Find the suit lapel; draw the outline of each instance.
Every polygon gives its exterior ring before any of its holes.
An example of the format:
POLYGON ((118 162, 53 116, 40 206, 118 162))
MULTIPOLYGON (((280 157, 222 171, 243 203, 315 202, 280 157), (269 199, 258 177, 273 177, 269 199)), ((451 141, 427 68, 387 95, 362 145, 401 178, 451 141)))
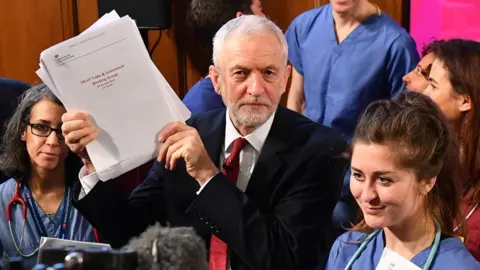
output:
POLYGON ((285 112, 286 108, 279 106, 276 113, 272 126, 266 140, 249 181, 246 192, 247 195, 251 201, 256 202, 260 199, 270 183, 275 177, 276 173, 281 169, 286 167, 286 161, 292 149, 291 144, 289 144, 289 137, 294 131, 290 122, 286 117, 285 112))
MULTIPOLYGON (((281 168, 286 168, 287 160, 292 160, 288 157, 292 154, 292 144, 287 142, 290 142, 291 136, 295 130, 295 126, 292 119, 288 115, 288 109, 280 105, 277 110, 272 126, 266 140, 249 181, 247 188, 245 192, 250 200, 257 201, 266 190, 270 182, 274 179, 276 174, 281 168)), ((219 114, 208 123, 209 128, 205 128, 200 131, 200 136, 209 155, 216 166, 220 166, 220 158, 225 138, 226 114, 226 110, 222 110, 219 114)))

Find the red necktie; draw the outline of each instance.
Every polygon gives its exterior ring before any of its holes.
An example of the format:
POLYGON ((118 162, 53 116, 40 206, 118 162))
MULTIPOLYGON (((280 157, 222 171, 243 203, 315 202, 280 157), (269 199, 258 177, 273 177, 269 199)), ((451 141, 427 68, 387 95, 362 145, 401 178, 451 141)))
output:
MULTIPOLYGON (((225 160, 224 165, 222 168, 222 173, 235 185, 237 181, 239 172, 239 154, 241 151, 247 144, 247 140, 243 138, 237 138, 233 143, 233 147, 232 152, 229 157, 225 160)), ((209 270, 227 270, 227 244, 212 234, 210 247, 209 270)))

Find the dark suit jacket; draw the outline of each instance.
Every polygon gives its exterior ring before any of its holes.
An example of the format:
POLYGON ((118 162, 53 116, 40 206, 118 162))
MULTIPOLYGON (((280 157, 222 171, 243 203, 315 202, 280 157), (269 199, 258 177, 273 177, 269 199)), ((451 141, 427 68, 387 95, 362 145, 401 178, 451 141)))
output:
MULTIPOLYGON (((123 200, 117 195, 118 185, 115 180, 100 182, 81 200, 74 199, 74 205, 114 247, 124 246, 130 238, 139 234, 156 221, 173 226, 193 226, 208 245, 212 233, 227 243, 232 252, 231 261, 232 269, 313 269, 321 259, 327 258, 331 242, 332 212, 339 197, 346 163, 341 154, 346 150, 346 143, 337 132, 313 122, 299 114, 280 106, 277 111, 269 134, 264 145, 245 193, 238 189, 222 174, 215 175, 198 196, 199 184, 186 173, 184 161, 178 161, 176 170, 170 171, 164 169, 164 165, 156 162, 143 183, 133 192, 128 200, 123 200)), ((225 109, 190 118, 186 123, 197 129, 213 163, 218 164, 224 140, 225 128, 225 109)), ((80 188, 77 184, 75 190, 77 199, 80 188)))
MULTIPOLYGON (((5 131, 6 123, 12 116, 18 104, 18 98, 29 88, 28 84, 18 81, 4 78, 0 78, 0 133, 0 140, 2 139, 5 131)), ((0 170, 0 183, 2 183, 10 178, 5 175, 0 170)))
POLYGON ((0 123, 1 121, 0 139, 4 130, 5 122, 10 119, 18 104, 18 99, 23 93, 23 92, 29 88, 28 84, 18 81, 4 78, 0 78, 0 123))

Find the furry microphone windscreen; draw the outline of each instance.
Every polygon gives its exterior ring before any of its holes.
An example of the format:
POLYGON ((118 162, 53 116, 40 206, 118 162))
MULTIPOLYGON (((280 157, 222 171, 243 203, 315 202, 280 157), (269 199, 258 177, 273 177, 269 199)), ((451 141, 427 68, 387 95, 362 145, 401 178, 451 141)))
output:
POLYGON ((133 249, 137 252, 138 260, 138 270, 208 270, 207 258, 205 245, 203 239, 197 235, 194 229, 189 227, 163 227, 158 224, 154 224, 138 237, 133 238, 125 247, 133 249))

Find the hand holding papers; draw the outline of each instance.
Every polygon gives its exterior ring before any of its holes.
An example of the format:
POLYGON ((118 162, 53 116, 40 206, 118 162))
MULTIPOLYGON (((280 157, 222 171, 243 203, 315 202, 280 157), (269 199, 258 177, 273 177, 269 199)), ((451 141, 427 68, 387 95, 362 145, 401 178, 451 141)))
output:
POLYGON ((185 121, 191 114, 179 99, 150 59, 134 21, 127 16, 120 18, 113 12, 104 16, 85 32, 78 36, 56 45, 42 52, 40 59, 40 68, 36 73, 59 98, 68 110, 81 110, 89 113, 95 125, 101 130, 96 140, 87 146, 87 151, 100 179, 104 181, 118 176, 151 160, 155 155, 156 141, 159 130, 166 124, 173 121, 185 121))

